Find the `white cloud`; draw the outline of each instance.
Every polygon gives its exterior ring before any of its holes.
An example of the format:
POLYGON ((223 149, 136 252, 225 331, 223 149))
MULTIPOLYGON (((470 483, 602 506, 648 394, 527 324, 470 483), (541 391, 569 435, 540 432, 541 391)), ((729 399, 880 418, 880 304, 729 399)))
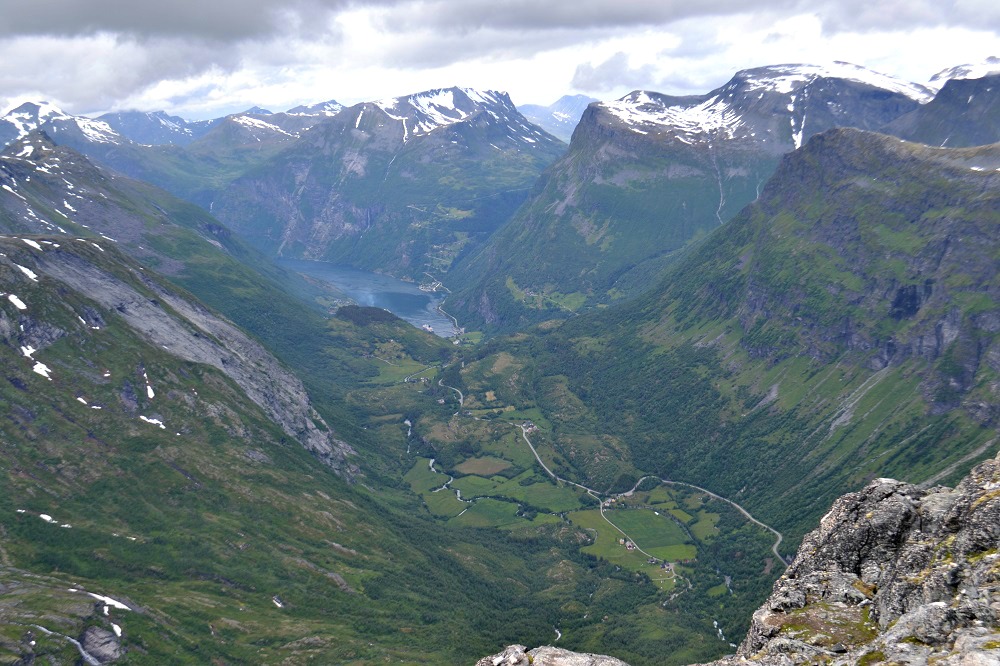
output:
POLYGON ((585 92, 607 99, 641 87, 672 94, 703 93, 725 82, 740 68, 785 62, 849 61, 912 80, 924 80, 943 67, 982 60, 996 51, 1000 6, 980 0, 889 0, 888 4, 853 1, 764 0, 751 11, 739 0, 692 3, 687 0, 465 0, 225 0, 209 3, 187 0, 152 5, 131 0, 94 0, 85 5, 67 0, 0 1, 0 63, 0 103, 7 108, 27 98, 46 98, 77 114, 129 108, 162 109, 190 118, 211 117, 257 104, 278 110, 301 103, 333 99, 349 103, 455 84, 509 91, 516 103, 550 102, 567 92, 585 92), (66 10, 47 22, 39 19, 58 6, 66 10))

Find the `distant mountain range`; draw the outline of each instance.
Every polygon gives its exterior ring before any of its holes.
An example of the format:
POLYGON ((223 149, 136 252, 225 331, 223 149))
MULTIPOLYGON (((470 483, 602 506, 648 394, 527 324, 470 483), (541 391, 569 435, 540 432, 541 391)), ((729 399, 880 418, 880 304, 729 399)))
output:
POLYGON ((505 221, 524 200, 540 173, 564 151, 565 145, 521 116, 505 93, 451 88, 356 105, 320 122, 291 147, 254 167, 222 190, 212 206, 217 217, 258 247, 283 256, 328 260, 419 279, 444 274, 458 255, 477 245, 505 221))
POLYGON ((723 223, 756 197, 782 156, 828 128, 847 127, 888 132, 910 140, 957 146, 987 143, 997 138, 995 96, 990 77, 973 79, 1000 67, 994 60, 956 67, 937 73, 928 86, 905 82, 842 62, 830 66, 782 65, 741 71, 727 84, 705 95, 678 97, 638 90, 614 102, 595 102, 584 96, 568 96, 547 107, 524 105, 538 125, 517 110, 505 94, 450 88, 344 107, 333 100, 274 113, 258 107, 220 119, 191 122, 161 113, 124 112, 93 119, 73 117, 45 104, 24 104, 0 121, 0 140, 9 141, 34 128, 116 170, 157 185, 212 212, 265 253, 334 261, 414 279, 443 280, 454 293, 451 304, 471 326, 501 330, 629 297, 642 291, 679 249, 723 223), (541 124, 564 136, 575 133, 568 151, 541 124))
POLYGON ((517 108, 527 119, 563 141, 569 142, 575 129, 588 105, 599 100, 585 95, 568 95, 562 97, 554 103, 548 106, 543 106, 531 104, 521 105, 517 108))

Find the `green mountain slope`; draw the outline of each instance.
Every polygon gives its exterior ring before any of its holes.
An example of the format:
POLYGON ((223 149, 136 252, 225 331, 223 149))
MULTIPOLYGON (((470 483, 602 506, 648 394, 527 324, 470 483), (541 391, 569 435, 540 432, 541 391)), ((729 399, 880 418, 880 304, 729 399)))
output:
MULTIPOLYGON (((565 644, 615 652, 630 635, 649 635, 653 641, 624 652, 637 663, 706 659, 724 648, 704 613, 696 617, 659 606, 664 599, 644 576, 595 559, 579 547, 592 537, 547 512, 566 493, 540 478, 511 501, 485 497, 473 512, 454 523, 436 512, 462 503, 449 492, 433 493, 445 477, 425 470, 435 446, 408 434, 404 422, 421 414, 451 414, 439 366, 453 363, 454 345, 408 325, 380 309, 345 307, 328 320, 284 290, 295 282, 274 272, 256 272, 257 258, 203 211, 143 184, 103 173, 78 154, 36 137, 15 146, 0 159, 2 222, 13 234, 2 241, 0 283, 5 374, 0 439, 7 453, 0 491, 0 582, 10 594, 0 601, 0 651, 9 660, 40 658, 70 664, 80 657, 68 639, 125 651, 125 663, 279 662, 285 659, 368 663, 388 658, 406 663, 458 663, 523 635, 545 640, 560 626, 565 644), (246 336, 151 270, 154 265, 252 331, 305 379, 302 383, 246 336), (330 434, 324 422, 336 429, 329 443, 348 442, 355 452, 344 465, 345 446, 328 454, 316 446, 316 435, 330 434), (360 484, 347 485, 316 457, 352 476, 361 464, 360 484), (112 598, 134 609, 108 608, 88 592, 112 598), (684 630, 663 635, 662 623, 684 630), (53 228, 52 236, 23 235, 53 228), (546 504, 540 518, 531 502, 546 504), (483 530, 499 520, 506 528, 483 530)), ((753 547, 766 553, 766 536, 753 547)))
POLYGON ((106 172, 72 149, 55 145, 43 135, 35 135, 11 146, 0 155, 0 230, 12 233, 66 233, 112 242, 148 269, 155 269, 260 339, 293 367, 317 370, 306 375, 313 396, 319 396, 325 416, 337 420, 337 403, 344 391, 340 378, 354 361, 349 351, 321 352, 325 331, 324 304, 344 296, 332 288, 304 281, 301 277, 278 268, 259 253, 249 248, 206 211, 150 185, 106 172))
MULTIPOLYGON (((275 361, 251 354, 212 322, 201 306, 116 250, 112 242, 59 237, 0 237, 0 352, 6 372, 0 386, 0 444, 5 452, 0 487, 0 585, 0 653, 6 661, 45 659, 53 663, 74 663, 81 657, 69 639, 80 641, 86 650, 121 652, 122 663, 276 663, 288 660, 327 663, 456 663, 523 635, 542 641, 557 627, 580 622, 577 607, 596 589, 602 593, 587 605, 597 621, 623 604, 655 602, 651 589, 632 590, 630 578, 577 552, 579 535, 559 526, 508 534, 439 526, 406 489, 383 481, 378 491, 346 483, 301 446, 285 422, 295 406, 256 398, 238 369, 242 367, 264 385, 276 381, 287 394, 295 385, 275 361)), ((376 312, 355 309, 333 324, 339 340, 356 345, 393 343, 397 351, 423 359, 446 344, 376 312), (411 344, 403 328, 420 337, 411 344)), ((692 636, 704 641, 705 628, 693 627, 692 636)))
POLYGON ((487 346, 484 360, 453 381, 467 393, 501 386, 522 409, 539 408, 550 425, 549 453, 559 474, 604 487, 626 489, 645 473, 696 483, 740 502, 794 538, 839 494, 882 474, 919 482, 964 471, 975 460, 995 452, 1000 303, 997 146, 960 150, 935 149, 861 131, 837 130, 817 137, 785 159, 757 202, 699 244, 670 270, 658 287, 634 303, 487 346), (516 385, 491 368, 505 354, 504 367, 519 367, 516 385))
POLYGON ((619 100, 590 105, 575 132, 568 153, 549 169, 524 206, 481 250, 465 258, 446 282, 456 295, 450 299, 451 309, 468 326, 508 331, 552 317, 559 317, 636 294, 649 287, 679 249, 721 225, 756 197, 782 156, 815 134, 840 125, 873 130, 915 108, 928 92, 842 62, 831 69, 799 65, 784 65, 740 71, 725 85, 703 96, 677 97, 639 90, 619 100))

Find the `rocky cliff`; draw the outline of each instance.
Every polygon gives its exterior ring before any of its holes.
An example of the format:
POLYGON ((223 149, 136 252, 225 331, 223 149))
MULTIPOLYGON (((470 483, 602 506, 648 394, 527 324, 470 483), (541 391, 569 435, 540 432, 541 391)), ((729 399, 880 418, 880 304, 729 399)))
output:
POLYGON ((1000 487, 1000 458, 979 465, 954 489, 939 487, 926 489, 888 479, 876 479, 863 490, 842 497, 803 542, 791 567, 776 583, 772 595, 754 615, 752 625, 736 656, 715 663, 720 666, 751 661, 766 664, 816 663, 1000 664, 1000 487))
MULTIPOLYGON (((735 655, 713 662, 711 666, 731 666, 750 663, 779 666, 798 664, 922 664, 1000 665, 1000 457, 978 465, 957 487, 921 487, 889 479, 875 479, 863 490, 842 496, 803 542, 793 563, 775 584, 772 594, 753 617, 751 629, 735 655)), ((592 655, 577 655, 577 662, 566 656, 538 658, 548 649, 533 650, 520 662, 514 647, 477 664, 619 664, 617 660, 601 661, 592 655)))

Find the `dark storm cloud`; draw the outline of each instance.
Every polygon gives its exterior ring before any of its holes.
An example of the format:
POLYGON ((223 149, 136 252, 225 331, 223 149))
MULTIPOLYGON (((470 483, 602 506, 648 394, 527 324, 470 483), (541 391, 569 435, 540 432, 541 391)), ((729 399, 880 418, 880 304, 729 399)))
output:
MULTIPOLYGON (((389 27, 399 30, 418 25, 428 25, 443 29, 466 31, 487 27, 508 30, 536 30, 631 27, 661 25, 688 17, 740 13, 748 10, 745 0, 704 0, 698 3, 686 0, 577 0, 570 2, 527 0, 431 0, 419 3, 421 11, 392 16, 389 27)), ((800 0, 769 0, 758 4, 764 7, 792 7, 800 0)))
POLYGON ((428 28, 469 33, 485 28, 516 31, 575 30, 585 28, 605 28, 663 26, 683 19, 747 13, 812 13, 820 18, 828 32, 908 29, 916 27, 957 26, 975 29, 1000 26, 1000 4, 992 0, 863 0, 759 0, 753 3, 739 0, 592 0, 558 1, 518 0, 428 0, 409 4, 417 9, 392 15, 385 23, 389 30, 400 32, 411 29, 428 28))
POLYGON ((142 36, 184 36, 225 42, 274 37, 293 31, 304 33, 323 29, 332 15, 351 8, 400 8, 385 18, 385 28, 396 33, 414 29, 472 32, 485 28, 502 31, 537 31, 665 25, 685 18, 756 12, 806 12, 818 14, 829 31, 903 28, 938 25, 959 25, 975 28, 1000 23, 1000 3, 990 0, 826 0, 822 2, 799 0, 759 0, 751 5, 744 0, 555 0, 331 0, 177 0, 149 2, 131 0, 0 0, 0 35, 77 35, 105 32, 142 36))
MULTIPOLYGON (((334 13, 356 4, 350 0, 159 0, 151 2, 139 0, 0 0, 0 35, 35 35, 76 36, 105 32, 140 37, 183 37, 223 42, 272 37, 291 32, 307 33, 323 28, 334 13)), ((367 0, 364 4, 370 6, 393 4, 393 0, 367 0)))

